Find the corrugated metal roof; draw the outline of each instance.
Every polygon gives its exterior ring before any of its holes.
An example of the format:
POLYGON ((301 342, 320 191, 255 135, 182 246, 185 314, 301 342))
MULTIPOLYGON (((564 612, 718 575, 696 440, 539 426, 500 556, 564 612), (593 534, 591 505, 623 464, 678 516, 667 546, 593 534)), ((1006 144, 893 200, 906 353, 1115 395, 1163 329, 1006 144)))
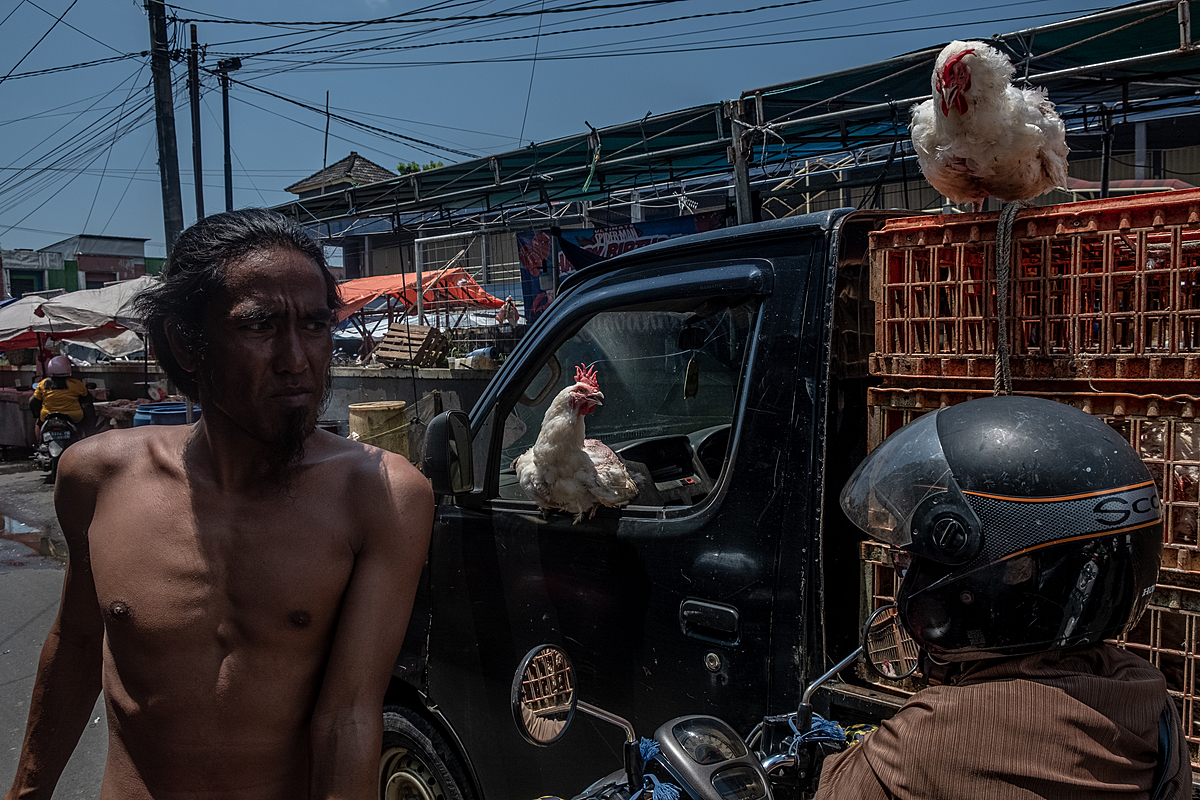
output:
MULTIPOLYGON (((586 132, 490 156, 275 207, 306 224, 375 216, 498 210, 505 207, 603 199, 612 192, 727 173, 735 119, 749 145, 752 166, 768 172, 772 167, 819 155, 878 146, 908 137, 908 107, 930 95, 930 74, 941 45, 849 70, 750 90, 735 101, 713 103, 586 132)), ((1095 127, 1101 103, 1130 115, 1192 105, 1200 88, 1200 54, 1189 41, 1181 44, 1180 4, 1189 9, 1197 4, 1160 0, 1123 7, 1078 19, 989 38, 990 43, 1010 53, 1020 77, 1047 88, 1071 130, 1095 127)))

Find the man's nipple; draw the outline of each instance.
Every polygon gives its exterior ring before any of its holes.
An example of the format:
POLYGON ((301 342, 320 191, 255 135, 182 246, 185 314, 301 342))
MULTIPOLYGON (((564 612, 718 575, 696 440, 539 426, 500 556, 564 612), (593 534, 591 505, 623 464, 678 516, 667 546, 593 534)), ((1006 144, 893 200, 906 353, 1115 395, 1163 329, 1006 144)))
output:
POLYGON ((292 610, 288 616, 289 620, 295 627, 303 629, 308 627, 311 622, 311 616, 307 611, 301 610, 292 610))
POLYGON ((118 600, 110 603, 107 609, 107 615, 109 620, 115 622, 126 622, 132 619, 132 612, 128 604, 123 601, 118 600))

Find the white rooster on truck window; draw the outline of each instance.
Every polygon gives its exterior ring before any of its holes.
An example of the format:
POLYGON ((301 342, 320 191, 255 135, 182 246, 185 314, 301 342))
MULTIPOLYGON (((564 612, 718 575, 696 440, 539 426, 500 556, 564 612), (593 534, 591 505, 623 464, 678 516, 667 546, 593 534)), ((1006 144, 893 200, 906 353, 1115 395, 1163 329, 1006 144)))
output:
POLYGON ((599 390, 597 372, 582 365, 576 369, 576 382, 563 390, 553 399, 545 414, 540 432, 533 446, 512 462, 523 491, 545 512, 555 508, 574 514, 573 523, 578 523, 586 513, 591 518, 600 505, 615 507, 626 504, 639 493, 621 457, 597 439, 585 439, 584 417, 602 403, 603 395, 599 390))
POLYGON ((1068 149, 1065 139, 1065 128, 1043 88, 1019 88, 1011 84, 1014 68, 1007 56, 984 42, 956 40, 945 47, 936 60, 932 77, 932 98, 912 108, 910 130, 920 166, 929 183, 954 203, 973 203, 977 212, 989 195, 1006 202, 1028 200, 1066 183, 1068 149))

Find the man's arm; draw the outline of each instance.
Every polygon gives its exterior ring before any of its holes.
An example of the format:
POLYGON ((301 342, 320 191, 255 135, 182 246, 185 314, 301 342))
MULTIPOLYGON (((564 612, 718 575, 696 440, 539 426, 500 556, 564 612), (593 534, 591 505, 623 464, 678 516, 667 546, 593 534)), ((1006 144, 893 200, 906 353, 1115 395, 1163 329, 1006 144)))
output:
POLYGON ((334 798, 368 800, 375 797, 378 763, 382 745, 382 703, 391 672, 402 644, 420 575, 427 555, 434 511, 433 496, 427 480, 401 456, 385 455, 381 470, 386 496, 381 503, 362 503, 361 507, 373 509, 364 525, 364 537, 347 587, 327 667, 314 712, 311 727, 311 800, 328 800, 334 798))
POLYGON ((96 475, 87 475, 89 461, 83 447, 69 449, 62 457, 55 489, 55 502, 59 520, 68 543, 69 555, 59 613, 50 630, 41 653, 23 746, 14 781, 6 799, 49 798, 87 723, 101 688, 103 626, 88 557, 87 531, 96 505, 96 475))
POLYGON ((855 798, 855 800, 884 800, 888 795, 880 783, 867 759, 865 750, 861 744, 851 745, 847 751, 826 757, 821 772, 815 800, 825 800, 829 798, 855 798))

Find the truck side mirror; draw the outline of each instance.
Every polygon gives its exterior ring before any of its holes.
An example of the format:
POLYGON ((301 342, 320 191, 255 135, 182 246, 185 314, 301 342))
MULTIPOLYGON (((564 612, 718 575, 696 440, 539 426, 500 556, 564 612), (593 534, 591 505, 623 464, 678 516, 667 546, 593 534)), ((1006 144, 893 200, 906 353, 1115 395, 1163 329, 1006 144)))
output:
POLYGON ((510 694, 510 704, 514 720, 523 737, 530 743, 540 746, 547 746, 561 739, 572 720, 578 703, 575 692, 573 667, 566 653, 555 646, 547 644, 533 648, 522 661, 514 676, 510 694))
POLYGON ((465 412, 458 410, 450 410, 436 416, 429 423, 426 432, 423 471, 430 480, 435 495, 457 495, 467 493, 473 489, 473 461, 469 420, 465 412))

